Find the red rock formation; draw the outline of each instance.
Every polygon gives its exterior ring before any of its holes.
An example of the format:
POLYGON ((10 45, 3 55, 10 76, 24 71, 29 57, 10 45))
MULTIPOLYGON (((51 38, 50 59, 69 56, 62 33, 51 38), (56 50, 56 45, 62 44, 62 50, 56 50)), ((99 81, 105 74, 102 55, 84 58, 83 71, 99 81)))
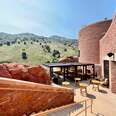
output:
POLYGON ((32 113, 33 112, 37 112, 42 111, 53 108, 68 104, 72 103, 74 98, 74 94, 72 90, 70 89, 65 88, 55 87, 48 85, 39 84, 31 82, 22 81, 18 80, 4 78, 0 78, 0 116, 21 116, 24 114, 28 115, 32 113))
POLYGON ((59 60, 60 63, 64 63, 73 62, 78 62, 78 56, 71 56, 67 57, 64 57, 59 60))
POLYGON ((7 67, 3 64, 0 64, 0 75, 1 77, 5 77, 12 78, 12 77, 8 70, 7 71, 7 67))
POLYGON ((25 65, 10 63, 12 64, 0 64, 0 76, 3 77, 11 78, 16 79, 28 81, 37 82, 37 83, 50 84, 50 77, 46 71, 43 67, 39 65, 40 66, 33 66, 25 65))

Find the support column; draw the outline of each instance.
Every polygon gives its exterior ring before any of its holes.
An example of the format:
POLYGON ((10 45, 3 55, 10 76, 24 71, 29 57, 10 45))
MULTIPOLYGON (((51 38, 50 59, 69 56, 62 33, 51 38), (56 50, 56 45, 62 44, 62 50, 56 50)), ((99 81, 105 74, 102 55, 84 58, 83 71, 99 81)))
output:
POLYGON ((116 62, 114 62, 110 61, 109 66, 109 70, 110 68, 109 73, 109 80, 110 88, 113 93, 116 93, 116 62))

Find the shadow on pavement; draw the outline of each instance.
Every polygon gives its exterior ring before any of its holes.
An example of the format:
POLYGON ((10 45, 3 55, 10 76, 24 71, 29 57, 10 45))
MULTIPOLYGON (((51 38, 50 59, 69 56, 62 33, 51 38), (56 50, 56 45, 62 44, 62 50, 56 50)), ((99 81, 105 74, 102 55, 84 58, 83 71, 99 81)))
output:
POLYGON ((91 94, 87 94, 87 97, 92 99, 96 99, 96 96, 95 96, 91 94))

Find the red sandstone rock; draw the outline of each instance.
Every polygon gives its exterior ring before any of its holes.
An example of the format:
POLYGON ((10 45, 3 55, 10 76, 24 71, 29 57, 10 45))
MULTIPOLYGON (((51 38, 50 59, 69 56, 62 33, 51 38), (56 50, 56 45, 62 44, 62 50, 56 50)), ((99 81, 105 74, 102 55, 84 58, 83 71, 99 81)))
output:
POLYGON ((12 78, 12 77, 7 68, 4 64, 0 64, 0 75, 1 77, 5 77, 12 78))
POLYGON ((67 57, 64 57, 59 60, 60 63, 64 63, 73 62, 78 62, 78 56, 71 56, 67 57))
POLYGON ((1 64, 0 67, 0 76, 5 77, 16 79, 22 80, 35 82, 37 83, 50 84, 50 77, 48 73, 46 71, 42 66, 31 66, 18 64, 12 63, 8 64, 1 64))
POLYGON ((35 79, 35 83, 39 78, 40 83, 45 83, 46 81, 46 84, 50 84, 50 78, 48 78, 48 75, 44 68, 41 66, 35 66, 37 67, 32 67, 28 68, 29 75, 30 73, 33 77, 37 77, 33 79, 35 79))
POLYGON ((53 108, 68 104, 73 103, 74 95, 73 91, 70 89, 63 88, 57 87, 53 87, 49 85, 46 85, 34 83, 30 82, 22 81, 11 79, 0 78, 0 116, 21 116, 24 114, 29 115, 33 112, 37 112, 42 111, 53 108))

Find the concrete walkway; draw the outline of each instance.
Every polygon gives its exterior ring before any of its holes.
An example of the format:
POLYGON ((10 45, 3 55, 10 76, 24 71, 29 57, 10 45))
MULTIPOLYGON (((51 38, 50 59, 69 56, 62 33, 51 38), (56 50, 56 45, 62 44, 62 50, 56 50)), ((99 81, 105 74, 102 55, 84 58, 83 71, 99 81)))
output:
MULTIPOLYGON (((91 115, 96 116, 116 116, 116 94, 111 93, 109 89, 101 87, 100 88, 100 92, 96 91, 95 92, 92 88, 92 85, 89 85, 87 89, 88 90, 88 94, 87 97, 83 97, 80 93, 80 89, 79 88, 75 89, 75 95, 76 93, 75 97, 75 101, 77 102, 88 98, 92 98, 93 100, 93 114, 89 114, 88 116, 93 116, 91 115)), ((89 109, 88 111, 90 112, 89 109)))

